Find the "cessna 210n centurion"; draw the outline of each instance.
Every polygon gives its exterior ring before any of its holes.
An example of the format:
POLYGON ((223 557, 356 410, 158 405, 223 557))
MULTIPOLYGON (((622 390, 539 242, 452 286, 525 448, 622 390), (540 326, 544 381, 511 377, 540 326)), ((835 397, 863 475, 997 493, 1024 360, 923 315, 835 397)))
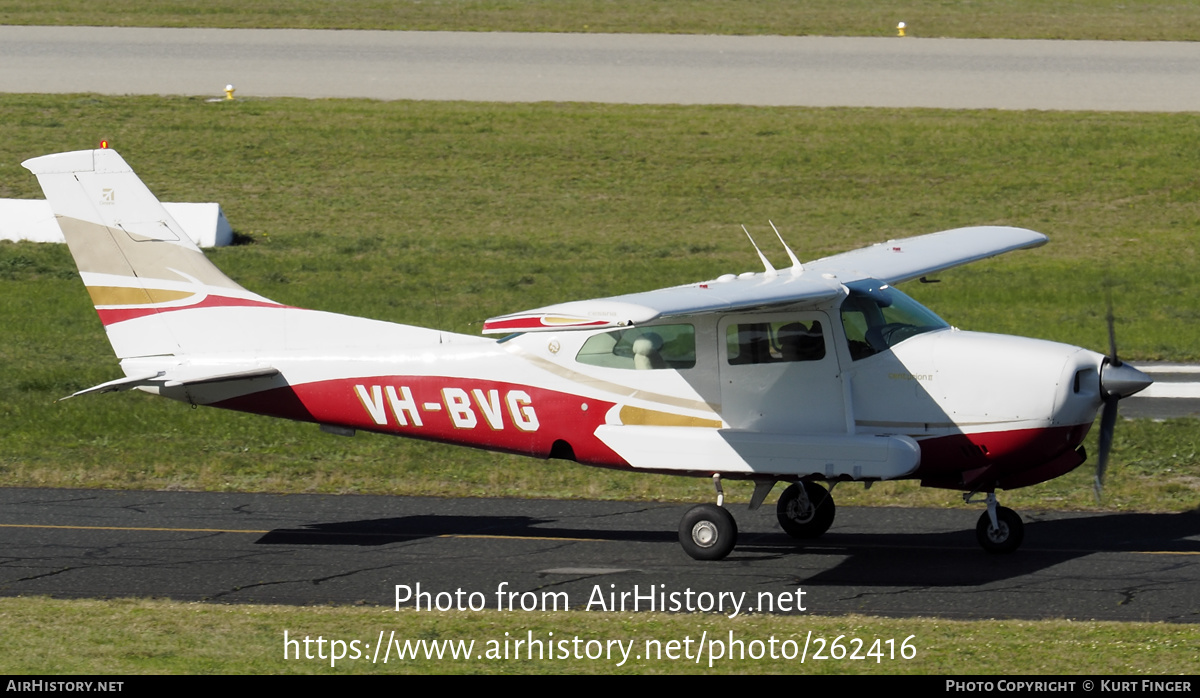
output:
POLYGON ((489 319, 478 337, 285 306, 244 289, 212 266, 115 150, 101 149, 43 156, 26 161, 46 194, 126 377, 75 394, 138 389, 180 401, 316 423, 329 432, 348 435, 366 430, 606 467, 712 478, 718 501, 693 507, 680 522, 680 542, 694 559, 721 559, 736 545, 737 524, 723 505, 722 478, 753 480, 752 510, 763 503, 776 482, 788 483, 777 504, 778 521, 787 533, 799 539, 821 536, 834 520, 833 484, 902 479, 987 497, 977 528, 977 540, 988 552, 1009 553, 1020 545, 1024 527, 1018 514, 997 504, 995 491, 1037 484, 1073 470, 1087 458, 1080 444, 1102 406, 1099 489, 1119 400, 1151 384, 1148 377, 1115 357, 1049 341, 958 331, 893 285, 1000 253, 1043 245, 1045 235, 1008 226, 964 228, 889 242, 802 264, 785 245, 792 266, 777 270, 760 254, 765 270, 660 290, 556 305, 489 319))

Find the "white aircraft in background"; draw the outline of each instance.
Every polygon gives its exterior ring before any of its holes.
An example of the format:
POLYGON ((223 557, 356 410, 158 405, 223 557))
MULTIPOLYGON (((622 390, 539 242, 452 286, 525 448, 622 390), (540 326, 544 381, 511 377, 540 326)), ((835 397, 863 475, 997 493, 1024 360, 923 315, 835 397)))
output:
POLYGON ((1111 356, 1049 341, 959 331, 895 288, 898 283, 1005 252, 1045 244, 1045 235, 1014 227, 973 227, 896 240, 802 264, 785 244, 792 266, 776 271, 760 253, 765 271, 629 295, 571 302, 488 319, 479 337, 285 306, 240 287, 211 264, 115 151, 102 149, 49 155, 25 161, 45 192, 126 376, 75 394, 138 389, 185 402, 312 422, 337 435, 366 430, 611 468, 712 478, 718 501, 689 509, 679 527, 681 546, 696 559, 723 559, 736 545, 737 525, 723 505, 722 478, 753 480, 752 510, 760 506, 777 482, 789 483, 777 503, 778 522, 791 537, 815 538, 830 528, 836 510, 830 491, 838 482, 916 479, 923 485, 987 496, 976 537, 988 552, 1010 553, 1022 543, 1023 523, 1014 511, 998 506, 995 491, 1037 484, 1073 470, 1086 459, 1081 443, 1103 405, 1097 491, 1101 483, 1119 401, 1152 383, 1146 375, 1111 356))

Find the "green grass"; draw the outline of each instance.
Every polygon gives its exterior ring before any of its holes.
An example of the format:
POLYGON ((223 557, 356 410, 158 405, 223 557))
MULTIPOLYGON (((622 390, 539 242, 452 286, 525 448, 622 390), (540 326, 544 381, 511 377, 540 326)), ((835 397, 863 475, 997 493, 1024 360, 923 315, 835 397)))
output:
POLYGON ((378 0, 216 0, 208 3, 197 0, 112 0, 101 5, 81 0, 1 0, 0 24, 47 25, 430 30, 867 36, 895 36, 898 21, 907 22, 909 36, 981 38, 1143 40, 1195 40, 1200 34, 1200 13, 1194 4, 1179 0, 982 0, 967 3, 938 0, 903 0, 888 3, 866 0, 663 0, 503 0, 382 1, 378 0))
POLYGON ((691 673, 1067 675, 1195 674, 1198 667, 1194 649, 1200 641, 1200 626, 1139 623, 993 620, 981 623, 927 619, 891 619, 856 616, 746 616, 730 619, 719 615, 642 613, 622 614, 577 611, 553 613, 422 612, 369 608, 297 608, 273 606, 220 606, 144 600, 90 601, 0 598, 0 625, 13 629, 0 660, 0 674, 252 674, 565 673, 602 674, 691 673), (602 659, 418 660, 380 662, 283 659, 285 629, 290 639, 310 637, 313 656, 319 651, 315 639, 375 644, 380 632, 404 640, 475 641, 476 653, 486 653, 489 640, 502 650, 505 637, 546 639, 617 640, 636 648, 624 665, 602 659), (777 639, 777 654, 796 651, 782 642, 790 640, 802 647, 812 633, 807 661, 764 658, 714 660, 712 669, 706 659, 636 659, 648 640, 670 641, 691 638, 690 653, 694 658, 700 637, 728 641, 730 633, 744 642, 747 655, 760 651, 749 643, 777 639), (860 653, 865 656, 875 639, 893 640, 897 659, 814 660, 818 638, 825 638, 827 648, 838 636, 851 653, 854 637, 867 641, 860 653), (916 651, 910 660, 899 658, 905 640, 916 651))
MULTIPOLYGON (((738 225, 745 222, 767 243, 770 217, 806 260, 889 238, 973 224, 1012 224, 1047 232, 1052 244, 940 275, 944 283, 907 289, 954 324, 969 329, 1026 335, 1105 349, 1104 288, 1112 281, 1123 357, 1196 361, 1200 356, 1200 285, 1196 255, 1200 189, 1191 155, 1200 143, 1200 121, 1193 115, 1032 113, 888 110, 271 100, 211 104, 187 98, 0 95, 0 197, 41 197, 35 179, 17 164, 25 158, 111 140, 162 200, 219 201, 245 244, 211 252, 216 264, 252 290, 289 304, 473 333, 488 316, 566 300, 650 289, 757 267, 738 225)), ((65 247, 0 243, 0 462, 0 485, 64 486, 692 499, 707 486, 691 480, 610 472, 371 435, 345 439, 317 432, 315 427, 179 405, 137 393, 55 399, 120 375, 65 247)), ((1195 420, 1120 426, 1106 506, 1175 512, 1196 506, 1199 432, 1195 420)), ((1094 507, 1086 467, 1069 477, 1012 494, 1024 507, 1094 507)), ((958 497, 901 484, 838 493, 846 503, 943 503, 958 497)))

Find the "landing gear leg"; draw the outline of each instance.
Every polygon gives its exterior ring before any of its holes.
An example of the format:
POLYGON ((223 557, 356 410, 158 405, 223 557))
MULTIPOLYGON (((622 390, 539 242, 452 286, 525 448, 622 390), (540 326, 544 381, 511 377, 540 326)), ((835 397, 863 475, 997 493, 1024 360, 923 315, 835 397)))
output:
POLYGON ((987 511, 980 516, 976 529, 977 540, 985 551, 995 554, 1008 554, 1018 549, 1023 540, 1023 522, 1018 514, 1009 508, 999 506, 994 492, 987 494, 987 511))
POLYGON ((733 549, 736 544, 738 531, 734 518, 723 506, 723 493, 719 473, 712 477, 717 494, 717 504, 702 504, 692 508, 682 518, 679 528, 679 540, 686 553, 693 558, 699 560, 720 560, 727 556, 733 549))

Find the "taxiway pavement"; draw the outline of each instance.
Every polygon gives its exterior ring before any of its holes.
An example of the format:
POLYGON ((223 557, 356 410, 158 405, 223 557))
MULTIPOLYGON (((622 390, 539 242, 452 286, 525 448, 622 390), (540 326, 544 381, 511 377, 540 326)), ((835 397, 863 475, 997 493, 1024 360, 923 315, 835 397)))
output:
POLYGON ((573 34, 0 26, 0 92, 221 95, 226 84, 235 84, 238 96, 498 101, 513 102, 564 101, 629 103, 1132 111, 1200 111, 1200 42, 1126 42, 827 37, 573 34))
POLYGON ((585 609, 598 593, 655 591, 746 594, 745 612, 803 589, 805 613, 963 618, 1055 618, 1200 622, 1200 514, 1098 514, 1021 512, 1026 521, 1025 545, 1013 555, 991 556, 976 546, 974 528, 980 510, 842 508, 830 532, 817 541, 798 543, 779 532, 771 505, 752 513, 735 504, 740 533, 738 548, 724 562, 695 562, 682 552, 675 532, 686 505, 618 502, 26 489, 0 489, 0 527, 5 542, 0 558, 0 594, 69 597, 156 597, 223 602, 395 605, 396 584, 432 593, 479 592, 493 608, 498 589, 528 600, 545 592, 565 592, 571 608, 585 609))

